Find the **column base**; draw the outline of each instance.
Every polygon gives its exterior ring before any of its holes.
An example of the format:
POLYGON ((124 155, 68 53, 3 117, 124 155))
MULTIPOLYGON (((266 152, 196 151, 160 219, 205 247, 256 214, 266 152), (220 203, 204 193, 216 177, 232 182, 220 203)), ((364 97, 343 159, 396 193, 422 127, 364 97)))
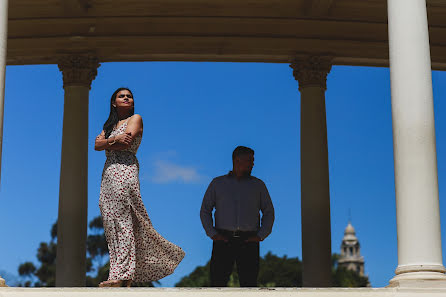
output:
POLYGON ((416 288, 414 287, 423 288, 446 288, 446 268, 442 265, 406 265, 402 266, 398 266, 396 270, 396 276, 389 281, 389 285, 386 287, 409 287, 416 288))

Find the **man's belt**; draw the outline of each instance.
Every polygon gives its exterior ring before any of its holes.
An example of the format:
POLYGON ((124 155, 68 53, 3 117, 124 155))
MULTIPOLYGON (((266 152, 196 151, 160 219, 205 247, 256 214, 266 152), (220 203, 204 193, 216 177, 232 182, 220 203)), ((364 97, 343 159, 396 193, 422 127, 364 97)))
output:
POLYGON ((244 231, 236 230, 234 231, 221 229, 217 229, 218 233, 227 237, 232 238, 246 238, 257 235, 257 231, 244 231))

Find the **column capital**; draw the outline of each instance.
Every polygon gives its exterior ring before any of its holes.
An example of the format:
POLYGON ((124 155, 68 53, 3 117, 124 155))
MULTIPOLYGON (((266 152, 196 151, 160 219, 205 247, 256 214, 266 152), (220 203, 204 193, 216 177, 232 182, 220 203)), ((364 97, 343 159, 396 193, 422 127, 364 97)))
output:
POLYGON ((300 57, 294 59, 290 66, 293 70, 293 74, 294 78, 298 81, 299 85, 299 90, 306 87, 313 86, 317 86, 326 89, 326 80, 327 76, 331 69, 332 65, 332 57, 328 56, 308 56, 304 57, 300 57))
POLYGON ((98 58, 95 55, 68 55, 61 58, 58 63, 59 70, 62 72, 63 78, 63 87, 75 85, 79 86, 85 86, 91 89, 91 83, 97 74, 97 68, 100 66, 98 58))

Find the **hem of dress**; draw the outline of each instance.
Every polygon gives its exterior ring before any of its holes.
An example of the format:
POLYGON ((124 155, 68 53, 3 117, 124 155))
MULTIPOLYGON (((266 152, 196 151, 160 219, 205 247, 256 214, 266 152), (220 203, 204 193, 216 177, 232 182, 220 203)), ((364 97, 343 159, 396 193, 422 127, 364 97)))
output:
POLYGON ((178 266, 184 258, 185 257, 185 253, 183 250, 183 253, 176 264, 175 265, 172 269, 165 273, 160 277, 155 279, 138 279, 136 278, 131 281, 140 282, 152 282, 157 281, 161 279, 174 273, 174 272, 178 266))

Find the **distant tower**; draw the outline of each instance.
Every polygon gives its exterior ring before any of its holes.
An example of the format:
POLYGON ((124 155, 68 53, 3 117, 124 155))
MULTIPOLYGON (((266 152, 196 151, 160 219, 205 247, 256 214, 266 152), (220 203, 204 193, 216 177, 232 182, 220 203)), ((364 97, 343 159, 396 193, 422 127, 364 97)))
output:
POLYGON ((344 234, 341 246, 341 254, 338 263, 339 266, 351 270, 356 271, 359 275, 364 276, 364 260, 360 253, 360 245, 358 240, 355 234, 355 230, 349 221, 349 223, 345 229, 344 234))

